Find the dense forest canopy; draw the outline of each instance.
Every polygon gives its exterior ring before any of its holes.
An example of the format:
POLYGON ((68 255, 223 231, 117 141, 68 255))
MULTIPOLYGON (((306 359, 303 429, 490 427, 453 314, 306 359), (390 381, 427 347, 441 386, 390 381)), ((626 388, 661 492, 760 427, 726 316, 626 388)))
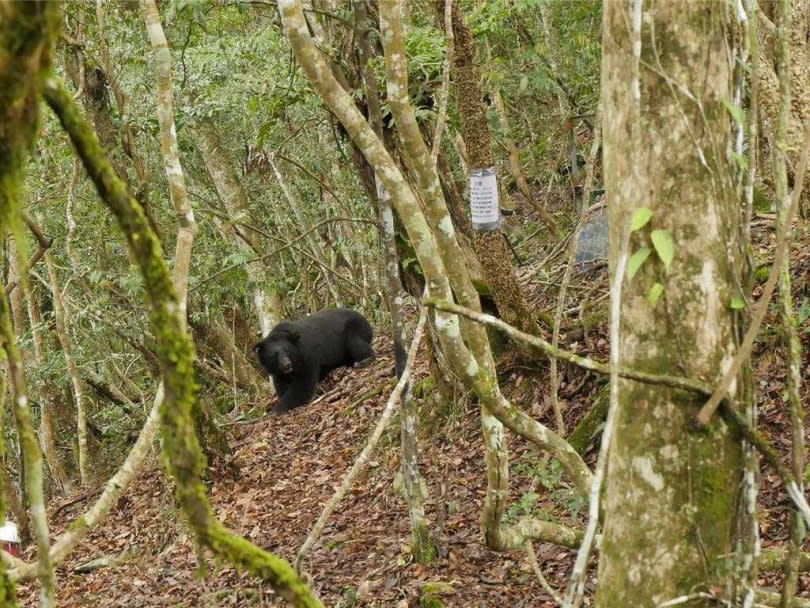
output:
POLYGON ((809 0, 693 0, 668 4, 643 0, 346 0, 0 0, 0 237, 4 289, 0 302, 0 516, 0 606, 589 606, 810 606, 805 430, 809 333, 806 164, 810 150, 809 0))

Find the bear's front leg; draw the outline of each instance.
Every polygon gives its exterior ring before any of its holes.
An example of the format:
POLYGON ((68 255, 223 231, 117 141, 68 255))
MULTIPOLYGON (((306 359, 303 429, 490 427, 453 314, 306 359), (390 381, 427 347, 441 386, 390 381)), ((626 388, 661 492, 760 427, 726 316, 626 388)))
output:
POLYGON ((288 383, 287 388, 283 395, 279 395, 279 401, 273 409, 274 413, 283 413, 300 406, 304 405, 309 402, 314 394, 318 378, 318 368, 313 367, 305 375, 299 376, 293 376, 288 383))

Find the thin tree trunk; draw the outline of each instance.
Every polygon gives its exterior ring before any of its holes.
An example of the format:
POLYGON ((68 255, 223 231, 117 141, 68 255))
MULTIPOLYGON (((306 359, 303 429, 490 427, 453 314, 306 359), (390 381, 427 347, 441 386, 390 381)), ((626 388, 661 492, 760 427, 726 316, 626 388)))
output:
MULTIPOLYGON (((231 222, 235 223, 244 222, 230 230, 238 247, 253 257, 260 250, 261 236, 245 224, 250 218, 248 198, 238 179, 231 160, 227 155, 215 126, 209 118, 197 122, 197 130, 201 136, 197 140, 203 159, 231 222)), ((254 262, 245 264, 262 337, 266 335, 280 321, 282 315, 280 299, 276 291, 268 287, 267 265, 261 262, 254 262)))
MULTIPOLYGON (((53 417, 53 405, 56 399, 56 392, 52 390, 51 383, 46 379, 41 385, 39 440, 44 457, 59 490, 63 495, 72 492, 72 484, 67 474, 56 444, 53 417)), ((28 288, 27 309, 32 331, 35 361, 40 369, 44 369, 46 364, 45 357, 46 348, 44 342, 45 329, 42 324, 39 302, 33 289, 28 288)), ((50 267, 48 257, 46 263, 50 267)))
MULTIPOLYGON (((668 240, 673 242, 671 263, 663 245, 624 286, 618 349, 620 366, 643 371, 682 370, 682 375, 710 384, 721 376, 737 345, 736 316, 729 303, 739 295, 741 264, 738 247, 726 235, 737 234, 742 213, 733 188, 733 172, 726 150, 731 141, 731 126, 724 105, 731 96, 732 69, 726 36, 730 28, 712 0, 665 4, 638 0, 633 13, 625 3, 608 3, 604 6, 602 91, 605 164, 613 271, 635 213, 643 206, 653 211, 650 223, 630 236, 630 252, 668 240), (683 104, 684 98, 659 74, 663 74, 700 98, 700 104, 683 104), (640 70, 641 57, 659 66, 660 73, 640 70), (659 301, 651 302, 650 293, 656 283, 664 287, 659 301)), ((602 538, 597 606, 654 606, 714 585, 726 559, 734 552, 742 460, 741 441, 720 418, 715 419, 709 433, 693 433, 690 422, 702 400, 661 387, 620 380, 614 433, 608 459, 604 530, 602 538)), ((714 606, 712 599, 694 599, 689 605, 714 606)))
MULTIPOLYGON (((419 471, 418 444, 416 436, 419 425, 418 410, 412 394, 410 382, 406 382, 401 392, 402 410, 400 426, 403 477, 411 527, 413 554, 418 563, 428 563, 435 557, 436 551, 430 537, 429 526, 425 515, 424 504, 426 497, 423 492, 425 486, 419 471)), ((389 195, 379 177, 375 175, 378 210, 382 225, 381 236, 385 252, 385 267, 388 286, 387 293, 388 305, 391 317, 397 379, 401 378, 406 366, 408 356, 405 347, 405 334, 401 308, 404 292, 400 276, 396 249, 394 219, 389 195)), ((354 3, 357 19, 363 29, 359 42, 361 66, 367 93, 369 113, 369 123, 379 139, 383 140, 382 114, 377 80, 371 65, 371 46, 368 39, 371 29, 364 0, 354 3)))
POLYGON ((57 335, 64 354, 67 371, 70 378, 76 407, 80 478, 82 486, 86 487, 92 483, 90 468, 90 459, 88 450, 86 400, 84 388, 74 355, 72 341, 66 328, 69 320, 69 313, 63 299, 54 264, 49 255, 45 254, 45 259, 51 288, 55 322, 57 335))

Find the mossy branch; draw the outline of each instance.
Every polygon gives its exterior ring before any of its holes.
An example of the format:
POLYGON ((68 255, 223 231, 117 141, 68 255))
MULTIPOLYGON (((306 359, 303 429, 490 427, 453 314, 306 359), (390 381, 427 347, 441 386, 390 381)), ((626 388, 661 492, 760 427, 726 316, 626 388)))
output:
MULTIPOLYGON (((594 372, 606 375, 610 375, 610 366, 553 346, 541 338, 525 333, 490 315, 476 312, 453 303, 432 298, 423 299, 423 304, 445 312, 450 312, 499 329, 514 339, 522 341, 548 354, 594 372)), ((720 404, 720 413, 724 420, 736 428, 744 438, 755 447, 767 463, 771 465, 782 480, 790 497, 802 514, 806 524, 810 527, 810 506, 800 490, 791 471, 783 465, 777 451, 751 424, 742 414, 730 406, 726 398, 720 404)), ((712 387, 699 381, 681 377, 653 374, 625 368, 621 368, 616 372, 619 377, 647 384, 659 385, 708 397, 712 395, 712 387)))
POLYGON ((215 518, 201 479, 203 459, 190 412, 196 396, 193 367, 194 355, 191 343, 185 331, 175 290, 158 240, 151 228, 141 206, 129 193, 114 171, 95 134, 82 115, 63 83, 53 76, 46 80, 44 96, 71 139, 102 200, 113 213, 126 239, 128 249, 143 277, 164 385, 165 399, 160 411, 165 453, 169 468, 177 485, 177 496, 201 544, 210 548, 215 554, 268 583, 295 606, 318 607, 322 605, 305 583, 301 581, 286 561, 257 547, 246 540, 231 533, 215 518))

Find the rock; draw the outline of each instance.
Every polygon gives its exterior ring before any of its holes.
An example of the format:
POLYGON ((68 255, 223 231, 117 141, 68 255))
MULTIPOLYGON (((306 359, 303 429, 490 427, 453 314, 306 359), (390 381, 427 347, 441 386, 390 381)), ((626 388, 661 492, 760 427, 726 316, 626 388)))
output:
POLYGON ((587 262, 602 258, 607 258, 608 254, 608 239, 609 229, 606 209, 604 205, 600 205, 597 209, 587 214, 585 222, 580 231, 575 258, 576 263, 580 263, 587 262))

